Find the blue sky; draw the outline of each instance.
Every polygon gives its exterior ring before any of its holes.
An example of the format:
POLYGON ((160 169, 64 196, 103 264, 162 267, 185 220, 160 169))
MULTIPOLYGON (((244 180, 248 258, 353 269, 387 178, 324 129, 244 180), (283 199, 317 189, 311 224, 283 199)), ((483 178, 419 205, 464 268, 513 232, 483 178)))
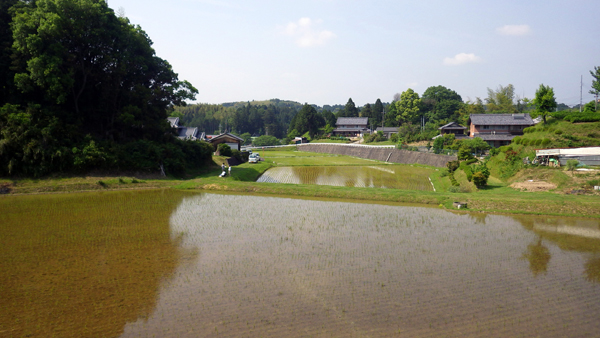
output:
POLYGON ((117 12, 122 9, 131 22, 140 25, 153 41, 157 55, 169 61, 181 79, 189 80, 199 91, 196 102, 203 103, 261 100, 276 98, 314 104, 345 104, 350 97, 359 106, 380 100, 390 102, 395 94, 411 88, 421 95, 428 87, 441 85, 456 91, 464 100, 487 97, 487 89, 514 84, 518 96, 532 98, 541 83, 554 87, 557 101, 571 105, 579 103, 581 75, 583 78, 583 102, 588 102, 594 98, 588 93, 592 80, 589 71, 600 64, 600 0, 459 1, 357 1, 325 0, 303 1, 173 0, 168 2, 153 0, 108 0, 108 5, 117 12))

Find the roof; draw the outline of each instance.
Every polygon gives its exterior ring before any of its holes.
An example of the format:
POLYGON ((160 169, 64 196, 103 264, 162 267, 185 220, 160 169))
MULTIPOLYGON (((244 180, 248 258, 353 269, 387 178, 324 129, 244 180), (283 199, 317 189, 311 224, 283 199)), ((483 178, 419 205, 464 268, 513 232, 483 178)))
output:
POLYGON ((231 138, 240 142, 241 142, 245 141, 241 138, 235 135, 234 135, 227 132, 213 137, 208 140, 211 143, 221 139, 227 138, 231 138))
POLYGON ((179 127, 177 131, 178 131, 178 137, 181 138, 197 138, 198 128, 194 127, 179 127))
POLYGON ((462 126, 455 122, 451 122, 438 128, 439 130, 444 129, 460 129, 464 130, 468 128, 462 126))
POLYGON ((480 125, 526 125, 530 126, 535 125, 531 117, 528 113, 524 114, 471 114, 469 118, 469 124, 480 125))
POLYGON ((178 127, 179 123, 179 117, 168 117, 167 119, 173 129, 173 127, 178 127))
POLYGON ((336 125, 365 125, 365 127, 368 123, 368 118, 366 117, 339 117, 337 120, 336 125))
POLYGON ((536 156, 545 155, 553 155, 576 156, 591 156, 600 155, 600 147, 583 147, 579 148, 566 148, 544 149, 540 149, 536 150, 536 156))

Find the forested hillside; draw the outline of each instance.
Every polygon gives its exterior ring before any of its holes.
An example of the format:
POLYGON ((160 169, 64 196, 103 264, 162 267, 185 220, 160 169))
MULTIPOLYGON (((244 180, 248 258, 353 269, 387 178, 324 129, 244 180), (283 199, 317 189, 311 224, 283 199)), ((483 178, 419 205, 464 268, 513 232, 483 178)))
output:
POLYGON ((27 1, 5 0, 0 2, 0 83, 0 175, 39 176, 55 172, 83 171, 93 169, 157 171, 161 165, 169 173, 182 173, 188 165, 199 165, 210 156, 210 148, 199 143, 187 144, 174 138, 166 119, 172 105, 181 105, 194 98, 197 91, 189 82, 180 80, 167 61, 156 56, 150 39, 140 27, 132 25, 127 18, 117 17, 104 0, 49 0, 27 1))

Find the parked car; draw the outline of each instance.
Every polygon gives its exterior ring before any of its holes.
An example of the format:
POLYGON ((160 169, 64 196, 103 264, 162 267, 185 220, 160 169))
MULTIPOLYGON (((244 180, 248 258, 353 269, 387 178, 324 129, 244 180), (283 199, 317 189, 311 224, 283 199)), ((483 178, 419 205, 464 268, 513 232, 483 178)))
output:
POLYGON ((262 160, 260 157, 259 153, 251 153, 249 157, 249 163, 257 163, 262 160))

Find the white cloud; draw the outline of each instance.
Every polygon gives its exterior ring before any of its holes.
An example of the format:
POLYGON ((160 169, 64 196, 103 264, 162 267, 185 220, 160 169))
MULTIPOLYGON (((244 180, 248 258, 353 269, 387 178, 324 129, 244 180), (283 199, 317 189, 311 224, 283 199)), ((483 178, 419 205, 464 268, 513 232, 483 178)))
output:
POLYGON ((443 63, 445 65, 449 65, 453 66, 466 64, 469 63, 477 63, 481 62, 481 58, 472 53, 469 54, 465 53, 460 53, 451 58, 447 58, 449 57, 444 58, 443 63))
POLYGON ((326 30, 319 30, 319 25, 323 22, 320 20, 314 21, 309 18, 305 17, 295 22, 291 22, 284 28, 282 33, 293 38, 298 46, 303 47, 310 47, 324 44, 331 39, 337 37, 333 32, 326 30))
POLYGON ((496 28, 496 32, 501 35, 516 36, 521 36, 526 35, 531 33, 531 28, 527 25, 504 25, 506 26, 496 28))

